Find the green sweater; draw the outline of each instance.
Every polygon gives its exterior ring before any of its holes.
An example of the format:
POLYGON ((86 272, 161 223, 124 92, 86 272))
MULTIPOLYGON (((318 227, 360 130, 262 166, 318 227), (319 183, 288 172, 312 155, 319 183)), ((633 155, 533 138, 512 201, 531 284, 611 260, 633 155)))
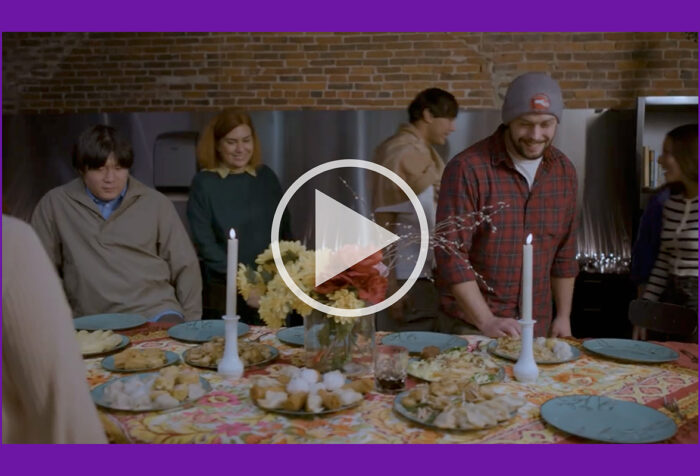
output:
MULTIPOLYGON (((201 171, 194 177, 190 192, 187 209, 187 215, 194 242, 200 259, 208 272, 225 274, 227 270, 227 242, 230 228, 235 228, 239 241, 239 262, 249 265, 253 264, 257 256, 269 246, 273 217, 278 204, 283 194, 281 186, 273 171, 263 164, 257 169, 255 177, 247 173, 231 174, 222 179, 216 172, 201 171)), ((285 211, 280 228, 280 239, 289 239, 291 236, 289 214, 285 211)))

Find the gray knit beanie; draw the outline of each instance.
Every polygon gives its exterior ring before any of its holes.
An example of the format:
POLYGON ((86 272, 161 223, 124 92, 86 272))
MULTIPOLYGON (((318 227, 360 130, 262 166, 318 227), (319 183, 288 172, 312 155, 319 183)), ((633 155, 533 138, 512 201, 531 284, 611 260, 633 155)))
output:
POLYGON ((536 113, 553 114, 560 123, 563 109, 563 102, 561 90, 557 82, 545 73, 533 73, 524 74, 514 79, 508 87, 502 109, 502 121, 505 125, 522 115, 536 113))

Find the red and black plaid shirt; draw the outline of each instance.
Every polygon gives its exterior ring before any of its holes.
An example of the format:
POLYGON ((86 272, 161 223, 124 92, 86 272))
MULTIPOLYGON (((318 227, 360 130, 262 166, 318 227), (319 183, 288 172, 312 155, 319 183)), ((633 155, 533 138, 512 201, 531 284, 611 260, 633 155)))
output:
POLYGON ((576 211, 577 181, 575 167, 562 152, 551 146, 546 149, 530 191, 526 179, 514 168, 512 160, 506 150, 504 134, 505 127, 501 126, 493 135, 472 146, 456 156, 448 163, 442 179, 437 214, 438 223, 452 216, 462 216, 502 202, 508 205, 493 216, 492 225, 485 223, 473 230, 458 231, 453 226, 445 235, 447 239, 458 244, 459 254, 448 252, 438 246, 435 250, 442 307, 449 316, 464 319, 464 315, 449 289, 451 285, 476 280, 474 272, 469 268, 469 262, 493 290, 489 293, 483 283, 478 280, 481 291, 493 314, 500 317, 519 317, 523 245, 529 232, 533 234, 533 318, 537 320, 535 335, 546 335, 552 318, 552 299, 550 277, 575 277, 579 270, 575 259, 576 245, 576 211))

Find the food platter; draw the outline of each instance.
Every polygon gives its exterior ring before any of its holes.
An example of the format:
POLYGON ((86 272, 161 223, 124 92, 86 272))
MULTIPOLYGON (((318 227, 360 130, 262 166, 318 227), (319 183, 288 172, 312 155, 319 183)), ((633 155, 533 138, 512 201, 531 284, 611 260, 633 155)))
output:
MULTIPOLYGON (((171 338, 182 341, 192 343, 201 343, 209 341, 214 337, 223 337, 225 333, 225 322, 219 318, 214 320, 207 320, 191 321, 176 325, 168 329, 168 334, 171 338)), ((239 337, 249 332, 250 328, 246 323, 238 322, 237 332, 239 337)))
POLYGON ((460 401, 460 397, 455 396, 451 397, 454 406, 453 413, 461 411, 462 415, 452 427, 448 423, 449 418, 444 418, 443 411, 423 404, 412 407, 404 405, 404 398, 408 397, 412 390, 408 390, 397 395, 394 400, 393 408, 396 413, 413 422, 425 427, 441 431, 456 432, 482 430, 497 427, 510 420, 517 414, 517 410, 524 402, 508 396, 499 396, 490 403, 486 401, 475 403, 460 401), (497 399, 500 408, 496 414, 491 407, 497 399), (468 414, 472 415, 471 421, 464 417, 468 414), (485 417, 486 413, 491 413, 491 417, 485 417), (481 417, 478 412, 484 412, 481 417))
MULTIPOLYGON (((215 370, 219 367, 217 363, 206 364, 199 363, 194 359, 192 358, 192 354, 197 348, 197 347, 186 350, 183 354, 183 361, 189 365, 200 368, 215 370)), ((259 361, 251 363, 247 363, 242 359, 245 367, 251 367, 264 365, 275 360, 279 356, 279 352, 275 347, 265 344, 255 344, 263 347, 271 353, 269 357, 259 361)))
POLYGON ((147 322, 145 318, 139 315, 118 313, 110 313, 108 314, 99 314, 80 317, 73 319, 74 329, 81 330, 119 330, 128 329, 140 326, 147 322))
POLYGON ((180 355, 171 351, 165 351, 165 362, 159 365, 145 368, 125 369, 117 368, 115 365, 114 355, 106 356, 101 362, 102 367, 107 370, 113 372, 127 373, 151 371, 155 370, 175 364, 180 361, 180 355))
POLYGON ((583 343, 584 349, 598 355, 623 361, 639 363, 659 363, 675 361, 679 358, 679 354, 675 351, 667 347, 661 345, 643 341, 624 339, 603 338, 588 340, 583 343))
POLYGON ((407 371, 408 375, 429 382, 435 382, 446 378, 454 380, 464 381, 471 380, 479 384, 495 383, 503 381, 505 377, 505 369, 494 361, 488 354, 471 352, 464 348, 457 348, 440 354, 430 359, 412 359, 409 363, 407 371))
POLYGON ((323 416, 344 411, 359 406, 364 400, 360 400, 351 404, 342 406, 335 409, 331 409, 325 408, 319 412, 301 411, 286 410, 281 408, 266 408, 260 405, 257 401, 253 399, 254 404, 263 411, 270 412, 293 417, 308 417, 323 416))
POLYGON ((105 392, 109 386, 118 381, 127 382, 131 379, 140 379, 147 382, 150 379, 154 379, 160 375, 156 372, 152 373, 147 373, 122 377, 108 381, 98 386, 91 390, 91 396, 96 405, 106 409, 132 412, 165 411, 183 407, 196 401, 204 395, 212 391, 212 387, 208 381, 199 376, 199 381, 204 393, 199 397, 190 399, 190 398, 180 401, 178 405, 165 408, 154 406, 139 407, 138 409, 125 407, 120 406, 107 400, 105 392))
POLYGON ((104 350, 100 352, 93 352, 83 353, 82 356, 86 358, 91 358, 100 356, 118 351, 127 347, 130 343, 130 339, 126 336, 120 335, 121 339, 119 343, 114 347, 104 350))
POLYGON ((344 374, 338 370, 327 372, 322 375, 314 369, 300 368, 289 365, 278 367, 273 366, 269 375, 261 375, 253 377, 253 383, 250 389, 250 399, 262 410, 288 416, 309 417, 339 412, 358 406, 364 399, 366 394, 374 388, 374 380, 370 378, 365 378, 354 380, 348 380, 344 374))
MULTIPOLYGON (((571 356, 567 358, 562 359, 544 360, 536 356, 534 361, 538 364, 559 364, 573 361, 580 358, 581 354, 580 350, 573 346, 567 343, 570 346, 571 356)), ((497 339, 489 342, 486 348, 490 353, 498 357, 513 361, 518 361, 519 355, 505 352, 499 348, 497 339)))
POLYGON ((427 347, 437 347, 442 352, 454 348, 467 347, 468 342, 462 338, 455 335, 423 331, 407 331, 389 334, 384 337, 381 342, 386 345, 395 345, 405 347, 412 354, 419 354, 427 347))
POLYGON ((570 395, 551 399, 540 407, 541 418, 551 425, 567 433, 592 440, 610 443, 652 443, 666 440, 676 433, 677 427, 673 419, 652 408, 629 401, 618 400, 603 396, 591 395, 570 395))

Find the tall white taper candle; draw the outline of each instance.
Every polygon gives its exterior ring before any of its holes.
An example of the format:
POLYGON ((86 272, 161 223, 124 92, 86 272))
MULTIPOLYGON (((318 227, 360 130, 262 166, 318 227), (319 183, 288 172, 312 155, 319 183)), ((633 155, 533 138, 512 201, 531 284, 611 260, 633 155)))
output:
POLYGON ((523 260, 522 271, 521 294, 521 317, 522 321, 528 322, 532 320, 533 286, 533 257, 532 234, 529 234, 523 247, 523 260))
POLYGON ((230 231, 227 250, 227 269, 226 292, 226 316, 236 316, 237 292, 237 285, 236 281, 237 277, 238 257, 238 242, 235 231, 232 227, 230 231))

